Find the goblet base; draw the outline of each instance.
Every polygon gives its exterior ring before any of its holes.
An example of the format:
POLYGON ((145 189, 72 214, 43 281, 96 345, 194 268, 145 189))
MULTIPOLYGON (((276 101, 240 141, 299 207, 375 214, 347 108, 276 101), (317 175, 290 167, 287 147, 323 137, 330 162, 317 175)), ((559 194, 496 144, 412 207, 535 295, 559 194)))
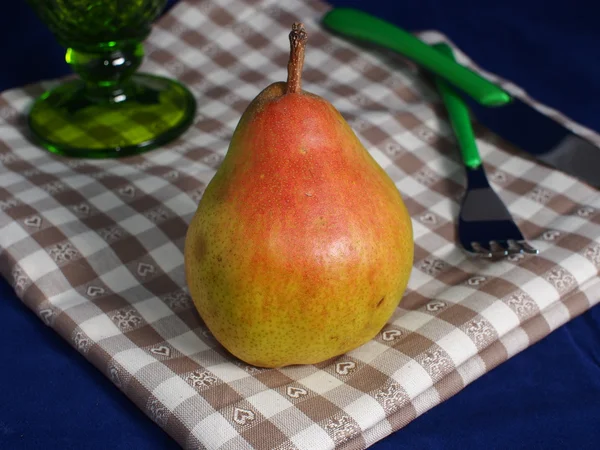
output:
POLYGON ((45 93, 36 100, 29 114, 28 121, 30 129, 37 140, 50 152, 72 157, 97 158, 111 158, 135 155, 163 145, 176 138, 188 128, 193 121, 196 108, 195 99, 188 89, 174 80, 147 74, 135 74, 121 87, 108 86, 104 87, 90 86, 81 80, 67 82, 45 93))

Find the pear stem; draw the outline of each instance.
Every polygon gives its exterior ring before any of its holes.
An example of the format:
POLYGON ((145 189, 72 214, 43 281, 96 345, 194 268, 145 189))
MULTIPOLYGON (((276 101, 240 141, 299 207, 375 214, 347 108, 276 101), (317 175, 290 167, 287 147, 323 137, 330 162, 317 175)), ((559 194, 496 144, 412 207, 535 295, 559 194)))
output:
POLYGON ((298 93, 301 89, 301 75, 304 62, 305 46, 308 36, 302 23, 293 23, 292 30, 289 35, 290 45, 290 55, 288 65, 287 93, 298 93))

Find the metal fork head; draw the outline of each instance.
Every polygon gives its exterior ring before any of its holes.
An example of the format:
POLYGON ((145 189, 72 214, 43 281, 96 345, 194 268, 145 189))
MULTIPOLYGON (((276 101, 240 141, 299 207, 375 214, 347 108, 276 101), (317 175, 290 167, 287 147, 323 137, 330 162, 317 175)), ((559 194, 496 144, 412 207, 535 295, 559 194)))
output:
POLYGON ((467 169, 468 181, 467 189, 464 195, 459 216, 458 233, 460 243, 467 252, 475 255, 492 259, 501 258, 513 254, 522 253, 537 254, 538 250, 527 243, 502 200, 490 186, 482 166, 474 169, 467 169))
POLYGON ((504 241, 499 241, 493 240, 486 244, 474 241, 470 243, 470 248, 464 248, 469 252, 479 256, 491 259, 498 259, 509 255, 522 253, 535 254, 539 254, 538 250, 533 247, 524 240, 516 241, 512 239, 504 241))

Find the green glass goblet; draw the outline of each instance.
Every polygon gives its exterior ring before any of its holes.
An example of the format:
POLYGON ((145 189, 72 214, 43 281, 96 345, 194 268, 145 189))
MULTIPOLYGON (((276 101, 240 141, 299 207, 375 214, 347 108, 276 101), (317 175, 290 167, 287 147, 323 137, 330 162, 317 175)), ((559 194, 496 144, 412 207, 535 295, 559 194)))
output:
POLYGON ((142 61, 144 53, 142 43, 150 33, 152 23, 166 6, 166 0, 27 0, 40 18, 49 28, 60 44, 66 47, 66 61, 78 76, 45 93, 34 102, 28 118, 29 127, 36 138, 49 151, 64 155, 91 158, 107 158, 133 155, 158 147, 179 136, 192 123, 196 108, 195 99, 188 89, 175 80, 136 72, 142 61))

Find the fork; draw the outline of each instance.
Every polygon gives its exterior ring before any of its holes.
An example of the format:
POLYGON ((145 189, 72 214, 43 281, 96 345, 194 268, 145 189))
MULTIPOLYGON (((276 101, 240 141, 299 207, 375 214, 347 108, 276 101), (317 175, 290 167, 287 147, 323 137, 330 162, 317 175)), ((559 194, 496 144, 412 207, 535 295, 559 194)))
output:
MULTIPOLYGON (((467 186, 460 209, 458 228, 458 236, 461 245, 468 253, 489 258, 499 258, 512 254, 522 253, 537 254, 538 250, 527 243, 507 208, 495 191, 491 188, 484 169, 475 139, 468 108, 459 95, 445 80, 436 77, 435 82, 448 112, 451 124, 459 146, 467 177, 467 186)), ((435 49, 454 60, 454 56, 450 46, 444 43, 432 45, 435 49)))

